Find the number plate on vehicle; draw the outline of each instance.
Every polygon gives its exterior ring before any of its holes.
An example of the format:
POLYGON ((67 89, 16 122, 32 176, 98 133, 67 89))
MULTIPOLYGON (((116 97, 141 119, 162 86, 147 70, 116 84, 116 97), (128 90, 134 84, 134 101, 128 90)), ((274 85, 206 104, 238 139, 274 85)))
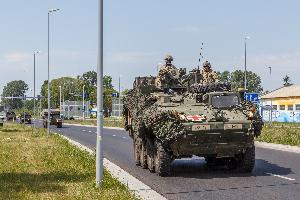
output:
POLYGON ((229 130, 242 129, 242 124, 224 124, 224 130, 229 130))
POLYGON ((210 125, 193 125, 192 127, 192 131, 209 130, 210 130, 210 125))

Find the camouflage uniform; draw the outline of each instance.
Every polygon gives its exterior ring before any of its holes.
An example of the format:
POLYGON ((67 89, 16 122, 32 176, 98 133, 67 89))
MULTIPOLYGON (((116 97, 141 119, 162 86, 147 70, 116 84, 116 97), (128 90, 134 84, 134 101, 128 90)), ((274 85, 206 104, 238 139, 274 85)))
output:
POLYGON ((211 66, 209 62, 207 61, 206 60, 203 64, 203 70, 202 68, 200 72, 202 77, 201 83, 204 84, 209 84, 218 82, 218 76, 216 72, 211 69, 211 66))
POLYGON ((157 76, 155 81, 155 85, 160 88, 170 88, 175 86, 179 84, 179 74, 180 76, 178 69, 172 64, 173 58, 171 55, 167 55, 165 58, 165 65, 163 65, 159 71, 158 76, 157 76))

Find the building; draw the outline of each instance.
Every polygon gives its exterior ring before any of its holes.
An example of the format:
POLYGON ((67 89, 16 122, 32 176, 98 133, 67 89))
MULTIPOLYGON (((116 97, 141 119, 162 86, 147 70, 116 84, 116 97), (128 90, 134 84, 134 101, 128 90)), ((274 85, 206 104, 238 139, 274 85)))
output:
POLYGON ((282 87, 262 96, 261 95, 262 113, 263 118, 265 121, 288 122, 299 122, 300 124, 300 85, 292 85, 288 86, 282 87))

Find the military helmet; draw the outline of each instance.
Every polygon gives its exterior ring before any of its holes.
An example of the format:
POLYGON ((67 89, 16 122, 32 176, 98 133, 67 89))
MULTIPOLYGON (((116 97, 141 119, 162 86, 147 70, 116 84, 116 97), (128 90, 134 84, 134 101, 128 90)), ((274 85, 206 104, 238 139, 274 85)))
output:
POLYGON ((206 67, 211 68, 211 66, 210 62, 206 61, 203 63, 203 67, 206 67))
POLYGON ((169 55, 166 55, 164 60, 167 61, 173 61, 173 57, 172 56, 168 54, 169 55))

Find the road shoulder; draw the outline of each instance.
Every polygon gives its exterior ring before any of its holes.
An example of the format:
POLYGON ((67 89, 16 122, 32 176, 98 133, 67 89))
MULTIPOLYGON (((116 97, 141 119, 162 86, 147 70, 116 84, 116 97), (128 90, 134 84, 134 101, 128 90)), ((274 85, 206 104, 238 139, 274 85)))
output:
MULTIPOLYGON (((164 197, 136 178, 131 175, 127 172, 118 166, 108 160, 108 159, 104 158, 103 163, 105 168, 109 171, 112 176, 122 183, 128 186, 129 190, 139 197, 144 200, 167 200, 164 197)), ((95 154, 94 151, 87 147, 65 136, 59 134, 61 137, 67 140, 72 144, 83 150, 87 151, 91 154, 95 154)))

